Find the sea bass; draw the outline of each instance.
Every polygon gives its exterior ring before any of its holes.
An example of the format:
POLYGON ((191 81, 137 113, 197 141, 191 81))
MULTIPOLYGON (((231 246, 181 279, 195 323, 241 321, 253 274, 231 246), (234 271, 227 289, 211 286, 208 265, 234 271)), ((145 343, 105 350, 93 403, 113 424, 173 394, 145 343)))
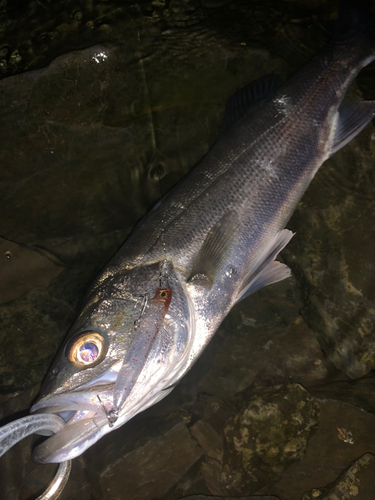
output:
POLYGON ((116 429, 135 415, 164 398, 191 367, 207 345, 225 316, 237 302, 264 286, 290 276, 289 268, 274 259, 293 235, 285 227, 300 199, 322 163, 359 133, 375 116, 375 102, 357 102, 345 98, 348 87, 361 69, 375 59, 375 37, 372 25, 354 31, 354 26, 347 37, 338 37, 285 84, 276 90, 274 78, 239 91, 228 103, 221 133, 215 145, 199 163, 150 213, 136 228, 87 293, 81 310, 47 377, 39 401, 32 407, 31 412, 59 415, 66 424, 34 450, 34 459, 40 463, 65 461, 77 457, 104 435, 116 429), (248 107, 255 93, 260 93, 260 99, 248 107))

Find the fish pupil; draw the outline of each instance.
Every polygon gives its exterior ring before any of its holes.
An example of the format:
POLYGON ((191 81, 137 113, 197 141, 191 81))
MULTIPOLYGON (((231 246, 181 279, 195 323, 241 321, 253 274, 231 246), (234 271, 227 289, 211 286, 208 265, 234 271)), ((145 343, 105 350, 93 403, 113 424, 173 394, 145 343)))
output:
POLYGON ((92 342, 86 342, 80 347, 79 356, 84 363, 90 363, 94 361, 98 358, 99 352, 99 350, 96 344, 92 342))

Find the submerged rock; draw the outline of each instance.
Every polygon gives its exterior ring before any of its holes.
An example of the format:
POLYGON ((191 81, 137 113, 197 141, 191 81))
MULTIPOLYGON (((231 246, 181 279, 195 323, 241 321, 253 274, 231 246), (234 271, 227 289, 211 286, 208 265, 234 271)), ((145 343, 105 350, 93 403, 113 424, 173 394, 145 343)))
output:
POLYGON ((233 493, 254 493, 266 485, 276 480, 287 466, 303 457, 306 449, 307 443, 319 420, 319 405, 309 393, 301 386, 296 383, 282 387, 278 386, 265 390, 255 395, 247 402, 245 407, 227 422, 224 430, 226 447, 223 461, 222 480, 227 490, 233 493))
POLYGON ((302 496, 302 500, 337 500, 341 499, 370 500, 374 495, 375 456, 370 453, 366 453, 352 465, 342 474, 341 474, 333 484, 324 489, 316 488, 302 496))
MULTIPOLYGON (((307 491, 312 491, 317 488, 326 488, 336 481, 337 477, 344 471, 365 452, 375 453, 375 437, 373 431, 375 424, 375 415, 340 401, 328 400, 319 401, 320 410, 319 425, 309 441, 304 457, 299 461, 292 464, 287 468, 275 484, 261 490, 265 494, 273 494, 289 500, 300 500, 307 491)), ((367 499, 374 498, 374 485, 371 495, 367 499)))
POLYGON ((375 376, 373 375, 365 378, 354 380, 344 381, 344 380, 316 386, 310 387, 309 390, 314 397, 321 400, 332 400, 341 401, 371 413, 375 414, 375 376))
POLYGON ((110 465, 101 473, 100 482, 103 491, 108 492, 111 498, 121 498, 125 491, 128 499, 137 500, 151 500, 162 496, 170 490, 187 471, 201 456, 202 450, 192 438, 184 423, 179 423, 163 435, 151 440, 144 445, 126 455, 115 464, 110 465), (113 480, 115 475, 117 481, 113 480))
POLYGON ((65 267, 63 263, 52 254, 40 248, 27 247, 5 239, 0 237, 0 257, 1 261, 0 270, 0 304, 6 303, 19 297, 36 287, 48 287, 51 281, 61 273, 65 267))
POLYGON ((236 306, 220 327, 210 345, 210 358, 204 352, 203 356, 204 364, 211 367, 199 383, 199 389, 222 398, 229 398, 255 384, 266 385, 276 385, 282 383, 299 383, 307 387, 324 381, 330 369, 330 363, 324 355, 314 333, 306 324, 300 314, 301 304, 294 279, 289 279, 258 292, 236 306))
POLYGON ((293 238, 283 255, 297 279, 303 302, 302 313, 308 324, 316 333, 321 347, 337 368, 353 379, 362 377, 375 368, 375 329, 375 311, 374 304, 375 292, 373 275, 374 267, 373 256, 369 249, 375 248, 375 234, 369 221, 374 221, 375 176, 373 165, 375 150, 373 128, 371 124, 346 149, 338 152, 320 170, 287 226, 298 233, 298 238, 293 238))

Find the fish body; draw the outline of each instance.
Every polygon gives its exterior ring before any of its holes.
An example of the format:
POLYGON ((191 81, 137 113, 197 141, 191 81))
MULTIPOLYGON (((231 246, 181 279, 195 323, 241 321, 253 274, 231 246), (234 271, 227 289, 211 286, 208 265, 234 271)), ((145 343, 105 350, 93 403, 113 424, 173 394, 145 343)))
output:
POLYGON ((233 305, 261 287, 289 276, 289 269, 274 259, 293 235, 285 226, 306 189, 323 162, 355 136, 375 116, 375 102, 345 102, 345 93, 358 72, 375 58, 375 40, 369 27, 357 34, 331 43, 278 90, 271 92, 249 109, 241 109, 238 104, 249 90, 239 91, 227 111, 223 129, 215 145, 199 163, 136 228, 87 293, 83 306, 45 382, 41 398, 32 408, 32 412, 57 413, 67 422, 65 427, 36 448, 33 458, 39 462, 59 462, 76 457, 103 436, 167 395, 198 358, 233 305), (121 373, 123 383, 130 351, 137 345, 137 322, 141 317, 145 321, 154 314, 158 325, 151 328, 153 339, 139 369, 126 398, 114 393, 121 373), (168 307, 152 311, 151 305, 144 305, 143 296, 154 297, 159 288, 170 289, 172 294, 168 307))

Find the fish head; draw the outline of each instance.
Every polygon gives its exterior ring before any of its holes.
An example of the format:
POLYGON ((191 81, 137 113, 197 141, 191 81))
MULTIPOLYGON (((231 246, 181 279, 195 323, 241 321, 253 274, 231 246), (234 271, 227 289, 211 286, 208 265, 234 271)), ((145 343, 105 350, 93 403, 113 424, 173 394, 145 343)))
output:
POLYGON ((168 279, 173 295, 161 328, 149 353, 142 363, 139 375, 129 396, 116 411, 116 418, 112 419, 115 384, 124 360, 138 332, 135 326, 142 314, 148 316, 147 298, 154 296, 160 285, 159 264, 124 271, 120 274, 108 272, 97 281, 86 297, 83 307, 60 350, 43 384, 40 399, 31 407, 31 412, 55 413, 66 421, 64 428, 35 448, 33 457, 37 463, 56 463, 71 459, 81 454, 105 434, 119 427, 139 412, 154 404, 167 395, 185 370, 191 336, 194 330, 187 295, 172 267, 168 270, 168 279))

